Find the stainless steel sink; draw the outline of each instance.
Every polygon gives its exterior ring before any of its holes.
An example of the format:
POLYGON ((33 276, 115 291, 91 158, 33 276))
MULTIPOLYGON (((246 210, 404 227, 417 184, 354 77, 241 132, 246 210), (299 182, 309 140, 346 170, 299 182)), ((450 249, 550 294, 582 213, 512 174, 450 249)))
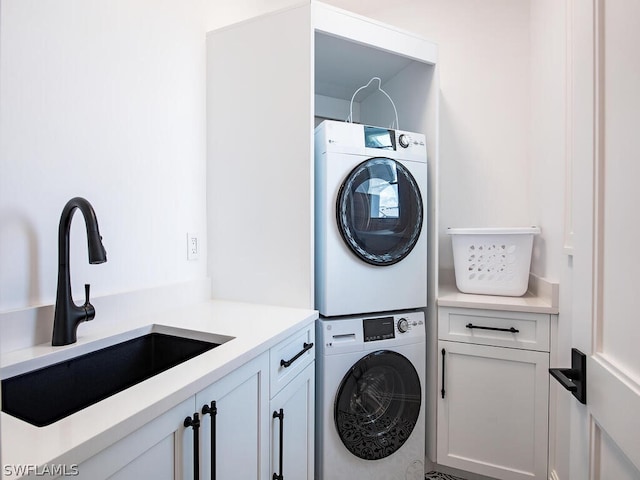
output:
POLYGON ((36 426, 46 426, 55 422, 214 348, 234 337, 195 335, 191 338, 181 335, 185 331, 177 330, 176 334, 154 331, 43 367, 7 378, 2 380, 2 411, 36 426))

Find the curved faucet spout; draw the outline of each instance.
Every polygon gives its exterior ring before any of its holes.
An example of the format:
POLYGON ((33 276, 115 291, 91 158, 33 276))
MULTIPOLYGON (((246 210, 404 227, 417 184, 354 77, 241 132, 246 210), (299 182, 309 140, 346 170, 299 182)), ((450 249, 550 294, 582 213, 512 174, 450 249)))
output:
POLYGON ((69 255, 69 241, 71 222, 76 209, 80 210, 84 216, 87 235, 89 263, 94 264, 107 262, 106 252, 102 243, 102 238, 99 231, 97 219, 93 207, 85 198, 75 197, 68 201, 62 212, 59 225, 59 260, 57 292, 52 341, 53 346, 67 345, 76 342, 77 338, 76 334, 79 323, 93 319, 96 311, 89 301, 89 285, 85 285, 85 304, 81 306, 76 305, 72 298, 70 280, 69 255))

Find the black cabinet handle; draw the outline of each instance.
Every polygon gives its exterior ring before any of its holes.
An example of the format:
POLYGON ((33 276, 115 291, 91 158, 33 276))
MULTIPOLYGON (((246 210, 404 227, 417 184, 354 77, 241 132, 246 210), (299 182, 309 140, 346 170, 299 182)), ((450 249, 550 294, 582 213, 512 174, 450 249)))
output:
POLYGON ((519 330, 513 327, 507 328, 490 327, 473 325, 474 324, 470 323, 466 325, 466 328, 473 329, 478 329, 496 331, 501 331, 515 333, 519 333, 519 330))
POLYGON ((194 440, 193 453, 194 480, 199 480, 199 430, 200 424, 199 415, 197 412, 193 414, 193 418, 189 416, 185 418, 183 424, 185 428, 192 427, 193 429, 193 436, 194 440))
POLYGON ((201 410, 203 415, 208 414, 211 416, 211 480, 216 480, 216 453, 217 449, 216 444, 216 424, 217 408, 216 401, 211 401, 210 405, 203 405, 201 410))
POLYGON ((446 352, 444 348, 441 350, 442 360, 442 369, 441 390, 441 396, 444 400, 445 396, 445 358, 446 352))
POLYGON ((283 409, 280 409, 279 412, 275 411, 273 413, 273 417, 274 419, 278 418, 279 420, 279 474, 273 472, 272 480, 284 480, 283 473, 283 449, 284 443, 283 439, 284 429, 283 424, 284 418, 284 414, 283 409))
POLYGON ((312 348, 313 348, 314 344, 313 342, 309 343, 304 342, 306 343, 303 343, 303 349, 299 352, 292 358, 288 360, 281 359, 280 364, 282 366, 287 369, 292 364, 305 353, 312 348))

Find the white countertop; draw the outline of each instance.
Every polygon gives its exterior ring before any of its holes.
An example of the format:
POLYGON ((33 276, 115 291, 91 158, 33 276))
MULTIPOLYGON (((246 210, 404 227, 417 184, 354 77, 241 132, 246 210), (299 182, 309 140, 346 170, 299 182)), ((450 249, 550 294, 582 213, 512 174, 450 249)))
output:
POLYGON ((557 282, 553 282, 530 274, 529 289, 523 296, 517 297, 490 295, 468 294, 460 292, 455 286, 447 284, 439 288, 437 303, 438 307, 456 307, 497 310, 538 313, 559 314, 559 286, 557 282))
POLYGON ((559 309, 546 300, 528 291, 524 296, 518 297, 511 297, 487 295, 469 294, 462 293, 457 290, 451 289, 441 289, 437 301, 439 307, 456 307, 497 310, 538 313, 544 313, 557 314, 559 309))
POLYGON ((29 370, 60 361, 67 357, 101 348, 101 344, 116 343, 106 338, 115 335, 124 336, 127 330, 150 330, 153 324, 234 337, 235 338, 211 350, 46 427, 36 427, 2 412, 1 421, 2 465, 78 464, 112 444, 270 348, 296 331, 314 322, 318 316, 317 311, 212 300, 188 307, 168 311, 143 320, 127 328, 121 327, 107 335, 92 338, 79 336, 78 343, 65 347, 55 347, 40 345, 10 353, 0 358, 1 376, 5 378, 25 369, 26 364, 29 370))

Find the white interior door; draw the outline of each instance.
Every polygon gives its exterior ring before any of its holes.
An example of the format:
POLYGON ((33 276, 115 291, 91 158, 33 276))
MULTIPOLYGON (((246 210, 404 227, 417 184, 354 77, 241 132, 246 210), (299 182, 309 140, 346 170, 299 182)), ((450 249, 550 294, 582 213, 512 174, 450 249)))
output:
POLYGON ((640 2, 636 0, 569 0, 572 20, 572 73, 571 78, 573 139, 573 208, 574 253, 573 264, 573 344, 587 355, 587 405, 574 403, 571 416, 570 478, 576 480, 640 480, 640 281, 636 275, 640 270, 640 258, 634 250, 640 234, 640 2))

